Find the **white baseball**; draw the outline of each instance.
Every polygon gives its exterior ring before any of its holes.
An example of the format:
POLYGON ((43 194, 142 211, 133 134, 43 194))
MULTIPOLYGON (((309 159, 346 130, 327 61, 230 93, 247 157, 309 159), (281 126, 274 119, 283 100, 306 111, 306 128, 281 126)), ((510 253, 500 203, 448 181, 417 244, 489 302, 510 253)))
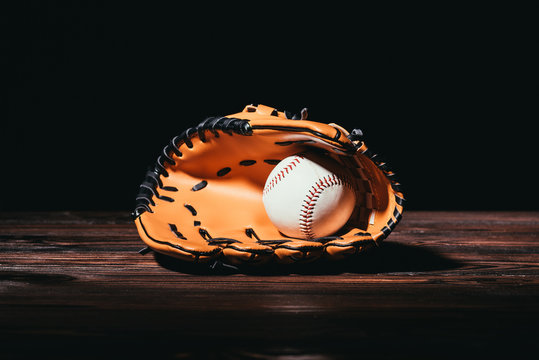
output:
POLYGON ((263 192, 263 201, 268 217, 281 233, 290 237, 304 239, 313 239, 332 235, 345 225, 352 213, 356 204, 355 193, 344 175, 345 170, 336 161, 311 155, 294 155, 284 159, 276 165, 267 178, 263 192))

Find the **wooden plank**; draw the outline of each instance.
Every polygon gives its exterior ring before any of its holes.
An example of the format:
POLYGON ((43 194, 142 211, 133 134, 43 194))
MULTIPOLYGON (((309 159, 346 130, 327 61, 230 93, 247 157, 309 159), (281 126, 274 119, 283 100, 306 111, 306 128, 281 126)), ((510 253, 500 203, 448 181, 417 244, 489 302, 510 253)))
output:
POLYGON ((142 256, 137 251, 143 246, 127 213, 64 213, 0 213, 0 342, 3 358, 24 358, 38 355, 42 358, 86 358, 122 356, 138 357, 263 358, 349 358, 353 354, 382 358, 448 358, 474 356, 501 357, 539 350, 537 343, 539 312, 539 212, 409 212, 385 244, 372 252, 346 262, 320 264, 265 273, 255 272, 248 274, 203 270, 183 265, 152 253, 142 256))

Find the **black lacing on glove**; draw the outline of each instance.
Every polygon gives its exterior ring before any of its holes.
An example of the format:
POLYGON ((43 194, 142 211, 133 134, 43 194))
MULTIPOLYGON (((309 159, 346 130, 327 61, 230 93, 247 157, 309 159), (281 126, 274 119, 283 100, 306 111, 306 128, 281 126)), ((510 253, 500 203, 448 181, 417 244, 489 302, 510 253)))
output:
POLYGON ((167 163, 172 166, 176 165, 176 160, 173 159, 172 154, 180 158, 184 155, 180 150, 180 146, 184 144, 189 148, 194 147, 191 138, 196 134, 202 142, 206 142, 206 132, 209 131, 216 137, 220 136, 219 132, 230 135, 237 134, 247 136, 252 134, 252 129, 248 120, 224 117, 209 117, 198 125, 194 127, 189 128, 181 134, 173 138, 164 148, 162 152, 153 166, 149 168, 141 185, 136 200, 135 209, 132 214, 136 218, 146 211, 153 213, 150 205, 154 206, 153 196, 159 199, 171 202, 175 200, 160 193, 160 190, 172 192, 178 191, 177 187, 163 186, 160 176, 168 177, 169 175, 165 167, 167 163))

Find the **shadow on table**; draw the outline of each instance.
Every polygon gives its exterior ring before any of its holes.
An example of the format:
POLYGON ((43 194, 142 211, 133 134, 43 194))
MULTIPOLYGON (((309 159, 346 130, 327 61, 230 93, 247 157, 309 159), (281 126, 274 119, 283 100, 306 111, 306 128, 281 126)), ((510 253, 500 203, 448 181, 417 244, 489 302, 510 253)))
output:
POLYGON ((369 274, 403 272, 425 272, 455 269, 464 265, 463 263, 453 260, 424 247, 408 245, 392 242, 386 242, 381 246, 370 250, 355 257, 339 261, 333 261, 320 259, 310 263, 301 263, 290 265, 278 265, 257 267, 253 266, 238 268, 219 261, 209 264, 194 264, 157 253, 154 255, 157 262, 165 268, 173 271, 191 274, 206 275, 225 275, 242 273, 246 274, 267 275, 285 275, 289 274, 324 275, 347 273, 358 273, 369 274))

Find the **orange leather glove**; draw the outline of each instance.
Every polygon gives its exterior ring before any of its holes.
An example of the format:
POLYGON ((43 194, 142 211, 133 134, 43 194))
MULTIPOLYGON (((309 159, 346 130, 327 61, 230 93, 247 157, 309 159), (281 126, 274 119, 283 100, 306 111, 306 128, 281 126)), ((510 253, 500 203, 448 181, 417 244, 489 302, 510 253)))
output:
POLYGON ((192 262, 211 262, 217 260, 233 265, 250 264, 264 264, 269 262, 288 263, 311 261, 321 257, 340 259, 359 253, 385 239, 401 219, 404 199, 394 175, 363 142, 361 131, 355 130, 350 133, 339 125, 308 121, 306 108, 297 117, 263 105, 247 105, 242 112, 224 117, 212 117, 174 137, 165 148, 141 184, 133 214, 140 237, 154 251, 192 262), (286 237, 280 233, 268 218, 262 200, 262 192, 269 173, 281 159, 313 149, 331 157, 351 172, 356 196, 356 207, 345 226, 331 236, 309 240, 286 237))

